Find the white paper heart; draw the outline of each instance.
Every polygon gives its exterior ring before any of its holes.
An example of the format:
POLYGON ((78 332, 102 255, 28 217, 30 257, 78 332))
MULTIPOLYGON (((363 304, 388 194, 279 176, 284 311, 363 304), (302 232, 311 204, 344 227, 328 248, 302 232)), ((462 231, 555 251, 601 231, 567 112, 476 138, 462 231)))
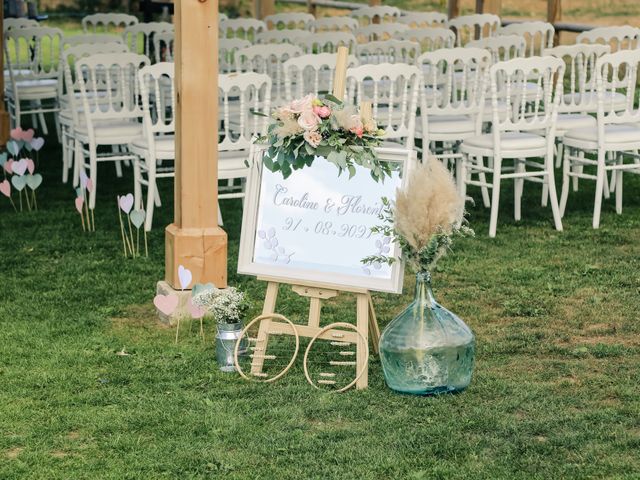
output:
POLYGON ((22 176, 26 171, 28 167, 28 163, 26 159, 22 158, 24 159, 22 159, 18 161, 14 161, 12 165, 12 169, 13 173, 19 176, 22 176))
POLYGON ((33 190, 37 189, 41 184, 43 180, 43 178, 41 174, 35 174, 33 175, 28 175, 24 178, 26 178, 27 185, 33 190))
POLYGON ((16 190, 21 191, 23 190, 25 186, 27 181, 26 177, 22 176, 14 176, 12 177, 11 178, 11 182, 14 187, 16 190))
POLYGON ((180 265, 178 271, 178 275, 181 286, 183 290, 188 288, 191 283, 192 279, 192 272, 186 268, 184 266, 180 265))
POLYGON ((44 138, 40 137, 36 137, 38 138, 33 138, 33 139, 30 143, 30 144, 33 149, 33 150, 38 151, 43 147, 45 142, 44 138))
POLYGON ((88 181, 88 177, 83 168, 81 171, 80 169, 79 179, 80 177, 80 184, 82 189, 86 189, 87 181, 88 181))
POLYGON ((136 228, 140 228, 144 222, 145 218, 145 214, 144 210, 133 210, 129 215, 131 221, 136 228))
POLYGON ((120 196, 119 205, 120 207, 124 213, 129 214, 133 206, 134 199, 133 195, 130 193, 126 195, 121 197, 120 196))

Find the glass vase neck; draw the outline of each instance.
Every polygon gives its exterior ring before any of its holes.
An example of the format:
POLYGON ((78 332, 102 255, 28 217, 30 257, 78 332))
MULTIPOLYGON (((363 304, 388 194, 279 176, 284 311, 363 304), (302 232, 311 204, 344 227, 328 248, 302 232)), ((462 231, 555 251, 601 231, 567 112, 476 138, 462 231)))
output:
POLYGON ((431 286, 431 275, 429 271, 424 271, 416 273, 416 284, 414 301, 432 308, 436 308, 437 304, 431 286))

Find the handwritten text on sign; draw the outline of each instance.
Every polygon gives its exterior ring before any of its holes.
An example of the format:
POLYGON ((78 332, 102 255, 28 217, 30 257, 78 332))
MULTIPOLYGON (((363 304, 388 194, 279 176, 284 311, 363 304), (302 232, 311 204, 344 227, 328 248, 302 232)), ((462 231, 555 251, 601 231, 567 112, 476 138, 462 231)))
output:
POLYGON ((394 198, 396 189, 401 181, 398 171, 381 183, 376 183, 365 168, 357 167, 355 176, 350 179, 347 171, 338 177, 336 167, 322 158, 317 158, 311 167, 293 172, 289 178, 283 179, 280 173, 263 169, 261 181, 253 262, 307 271, 311 270, 367 278, 390 279, 393 270, 388 264, 363 265, 360 259, 373 254, 389 254, 392 248, 388 239, 371 232, 371 227, 382 223, 378 217, 382 210, 381 197, 394 198))

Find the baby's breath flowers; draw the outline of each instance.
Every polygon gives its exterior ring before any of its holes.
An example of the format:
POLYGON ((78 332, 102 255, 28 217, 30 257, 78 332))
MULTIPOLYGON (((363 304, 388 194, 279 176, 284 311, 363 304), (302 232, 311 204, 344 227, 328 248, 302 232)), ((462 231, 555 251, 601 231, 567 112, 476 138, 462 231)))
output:
POLYGON ((225 289, 219 289, 215 288, 206 290, 194 296, 192 300, 193 304, 204 309, 219 323, 235 323, 240 322, 250 305, 244 293, 234 287, 230 287, 225 289))

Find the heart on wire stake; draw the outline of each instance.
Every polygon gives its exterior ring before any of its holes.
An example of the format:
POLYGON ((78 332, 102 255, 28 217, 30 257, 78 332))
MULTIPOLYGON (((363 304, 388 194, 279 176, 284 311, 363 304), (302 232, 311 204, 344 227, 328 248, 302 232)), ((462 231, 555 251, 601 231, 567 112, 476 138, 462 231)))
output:
POLYGON ((180 283, 182 290, 184 290, 188 288, 191 283, 192 279, 192 272, 186 268, 184 266, 180 265, 178 271, 178 275, 180 283))
POLYGON ((17 140, 21 140, 22 138, 23 131, 21 127, 17 127, 13 129, 11 129, 10 134, 11 139, 17 140))
POLYGON ((145 214, 144 210, 134 210, 129 214, 132 224, 138 229, 141 227, 144 222, 145 218, 145 214))
POLYGON ((88 177, 86 184, 86 189, 88 192, 92 192, 93 188, 93 183, 91 179, 89 178, 88 177))
POLYGON ((197 305, 193 304, 192 298, 188 298, 188 309, 190 314, 193 319, 199 319, 203 318, 206 312, 204 308, 197 305))
POLYGON ((82 215, 82 210, 84 202, 84 201, 83 197, 79 196, 75 198, 75 207, 78 212, 78 213, 82 215))
POLYGON ((88 180, 89 179, 84 170, 81 170, 79 175, 81 188, 84 189, 86 189, 87 184, 88 180))
POLYGON ((162 313, 168 316, 172 314, 176 309, 179 303, 179 299, 177 295, 173 294, 165 295, 159 294, 154 297, 153 302, 157 309, 162 313))
POLYGON ((31 174, 33 174, 35 169, 35 164, 33 160, 31 159, 26 159, 27 167, 27 171, 31 174))
POLYGON ((3 167, 6 172, 10 174, 13 173, 13 166, 14 160, 10 159, 4 163, 3 167))
POLYGON ((2 152, 1 154, 0 152, 0 166, 4 166, 7 161, 8 157, 6 152, 2 152))
POLYGON ((119 198, 119 205, 122 210, 125 214, 129 214, 133 206, 134 200, 134 196, 130 193, 126 195, 119 198))
POLYGON ((12 169, 13 173, 19 176, 21 176, 26 172, 28 165, 27 160, 23 158, 24 159, 22 159, 18 161, 14 161, 12 165, 12 169))
POLYGON ((5 179, 4 181, 0 182, 0 193, 9 198, 11 194, 11 186, 8 180, 5 179))
POLYGON ((38 174, 33 174, 35 175, 29 175, 25 177, 26 179, 27 184, 32 190, 36 190, 41 184, 43 180, 43 179, 42 175, 38 174))
POLYGON ((20 146, 19 145, 16 141, 12 140, 7 143, 6 147, 8 152, 12 154, 13 156, 17 156, 20 150, 20 146))
POLYGON ((26 177, 22 176, 14 176, 12 177, 11 178, 11 182, 14 187, 16 190, 21 191, 23 190, 27 182, 27 181, 26 177))
POLYGON ((35 133, 36 132, 32 129, 28 129, 28 130, 22 132, 22 134, 20 140, 22 140, 26 142, 31 142, 34 137, 35 133))
POLYGON ((43 137, 36 137, 38 138, 33 138, 33 140, 31 140, 30 145, 36 152, 40 150, 44 145, 45 141, 43 137))

